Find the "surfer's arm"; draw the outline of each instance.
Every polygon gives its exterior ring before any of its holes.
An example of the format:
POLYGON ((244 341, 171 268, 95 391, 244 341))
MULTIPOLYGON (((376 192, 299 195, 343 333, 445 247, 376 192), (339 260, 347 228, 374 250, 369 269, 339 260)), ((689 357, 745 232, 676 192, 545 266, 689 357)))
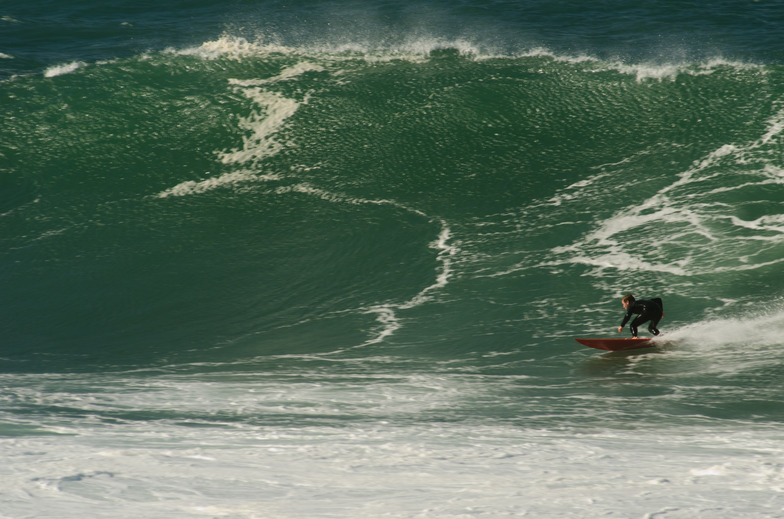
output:
POLYGON ((622 330, 631 317, 633 312, 632 313, 632 308, 630 307, 623 319, 622 322, 618 328, 620 334, 622 330))

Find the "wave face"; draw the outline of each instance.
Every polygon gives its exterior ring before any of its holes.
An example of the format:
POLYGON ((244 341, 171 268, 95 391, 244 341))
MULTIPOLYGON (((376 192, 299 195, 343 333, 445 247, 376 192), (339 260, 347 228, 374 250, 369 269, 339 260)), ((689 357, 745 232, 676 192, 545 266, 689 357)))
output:
POLYGON ((779 41, 782 13, 761 1, 737 13, 729 2, 707 8, 684 2, 657 2, 657 10, 618 3, 611 11, 571 2, 415 3, 235 2, 218 6, 194 0, 151 11, 90 3, 66 15, 58 4, 0 13, 0 188, 0 402, 0 438, 6 443, 10 514, 112 517, 118 503, 135 516, 317 517, 330 510, 343 517, 449 517, 471 514, 583 517, 592 515, 714 517, 775 517, 779 506, 757 496, 781 491, 780 408, 781 335, 784 331, 784 69, 779 41), (579 346, 572 337, 617 336, 623 294, 664 299, 666 347, 629 354, 601 354, 579 346))
POLYGON ((782 262, 781 67, 717 62, 659 66, 563 58, 542 51, 519 56, 486 56, 471 48, 430 48, 424 52, 297 49, 225 37, 196 47, 95 64, 67 64, 2 84, 11 100, 3 113, 7 171, 2 205, 6 331, 3 355, 23 363, 44 353, 70 364, 72 354, 105 362, 148 363, 160 359, 232 360, 286 352, 329 354, 363 348, 406 355, 424 350, 443 357, 483 349, 483 340, 534 347, 572 336, 609 330, 618 313, 617 297, 630 290, 667 299, 670 329, 771 302, 782 262))

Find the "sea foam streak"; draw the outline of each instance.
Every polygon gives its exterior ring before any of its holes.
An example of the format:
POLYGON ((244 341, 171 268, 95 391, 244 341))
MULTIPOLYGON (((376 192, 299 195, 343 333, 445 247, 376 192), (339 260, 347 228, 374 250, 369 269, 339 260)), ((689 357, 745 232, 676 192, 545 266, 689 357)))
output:
POLYGON ((260 174, 254 171, 247 170, 225 173, 218 177, 214 177, 199 181, 185 181, 173 187, 158 193, 157 198, 178 197, 205 193, 215 189, 230 186, 240 189, 245 185, 256 182, 264 182, 278 180, 282 177, 278 175, 270 174, 260 174))
POLYGON ((240 127, 251 134, 243 138, 244 142, 242 147, 228 152, 222 152, 219 158, 226 164, 243 164, 256 162, 277 153, 282 149, 282 145, 274 138, 275 133, 282 127, 286 120, 296 112, 300 105, 298 101, 284 97, 275 93, 265 91, 259 88, 243 88, 243 93, 257 105, 264 108, 262 111, 254 112, 248 117, 240 119, 240 127))
MULTIPOLYGON (((275 134, 285 125, 287 121, 303 103, 263 89, 263 85, 290 80, 306 72, 322 69, 308 64, 299 64, 282 71, 279 76, 262 80, 231 80, 230 84, 239 90, 258 108, 252 111, 250 115, 239 119, 239 127, 245 131, 242 146, 232 150, 219 152, 218 157, 225 164, 230 165, 234 164, 261 168, 261 161, 278 153, 284 146, 275 138, 275 134)), ((244 183, 271 181, 281 179, 277 174, 262 174, 250 169, 244 169, 240 171, 225 173, 218 177, 199 181, 185 181, 158 194, 161 199, 171 196, 183 196, 208 192, 214 189, 229 186, 240 187, 244 183)))
MULTIPOLYGON (((565 254, 571 257, 566 261, 594 266, 598 272, 609 269, 663 272, 679 276, 688 276, 720 271, 745 270, 768 266, 784 260, 780 258, 767 261, 750 262, 751 256, 760 253, 759 246, 774 247, 784 242, 784 229, 778 225, 784 215, 765 215, 753 220, 746 220, 728 213, 726 204, 712 201, 712 197, 722 192, 750 190, 765 185, 784 185, 784 178, 781 168, 771 163, 770 148, 777 145, 784 129, 781 112, 768 121, 768 128, 760 138, 746 144, 726 144, 709 153, 705 158, 677 176, 675 180, 654 195, 603 220, 580 240, 569 245, 553 248, 556 257, 565 254), (654 236, 651 245, 654 251, 682 242, 705 244, 723 243, 725 248, 738 249, 737 262, 730 266, 713 264, 710 255, 697 250, 674 262, 671 255, 661 254, 669 259, 664 262, 651 261, 652 255, 628 250, 626 239, 634 233, 654 236), (720 177, 724 179, 720 188, 705 189, 706 182, 720 177), (742 252, 745 241, 757 243, 751 251, 742 252), (741 175, 727 172, 739 166, 743 168, 741 175)), ((586 182, 569 186, 568 191, 587 187, 605 175, 598 175, 586 182)), ((576 196, 570 192, 554 198, 553 203, 557 205, 576 196)))
MULTIPOLYGON (((426 303, 432 299, 437 291, 446 287, 452 275, 452 262, 459 249, 452 241, 451 229, 446 221, 439 219, 435 219, 420 211, 391 200, 383 200, 361 199, 319 189, 302 183, 291 186, 282 186, 276 189, 276 193, 281 194, 294 192, 314 196, 331 203, 358 205, 388 205, 416 215, 431 221, 438 222, 441 227, 441 231, 436 239, 429 244, 430 248, 437 251, 437 260, 439 264, 434 283, 424 288, 409 300, 402 302, 393 302, 376 305, 359 310, 369 314, 375 314, 380 327, 371 338, 359 345, 347 349, 353 349, 380 343, 393 334, 402 326, 397 316, 397 311, 410 309, 426 303)), ((335 354, 345 352, 345 348, 330 353, 335 354)))
POLYGON ((379 343, 399 329, 401 325, 397 317, 396 310, 407 310, 421 305, 431 300, 434 292, 446 287, 452 274, 451 266, 453 258, 460 250, 450 242, 451 231, 446 222, 441 221, 442 229, 437 239, 431 243, 430 247, 438 251, 437 258, 441 264, 434 283, 425 288, 408 301, 402 303, 377 305, 367 309, 367 313, 377 314, 377 320, 381 325, 381 330, 372 338, 357 347, 362 347, 379 343))

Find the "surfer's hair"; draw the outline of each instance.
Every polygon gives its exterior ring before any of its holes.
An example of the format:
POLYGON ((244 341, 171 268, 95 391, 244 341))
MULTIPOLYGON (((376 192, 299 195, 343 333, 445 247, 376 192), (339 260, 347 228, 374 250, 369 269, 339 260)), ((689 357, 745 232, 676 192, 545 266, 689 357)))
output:
POLYGON ((628 301, 631 305, 632 304, 635 302, 635 299, 633 295, 631 294, 627 294, 622 298, 622 302, 624 303, 628 301))

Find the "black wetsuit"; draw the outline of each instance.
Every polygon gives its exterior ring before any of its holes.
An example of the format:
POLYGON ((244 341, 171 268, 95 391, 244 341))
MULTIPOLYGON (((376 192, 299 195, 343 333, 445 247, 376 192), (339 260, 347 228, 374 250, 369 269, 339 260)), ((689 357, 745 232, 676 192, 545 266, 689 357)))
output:
POLYGON ((640 314, 630 323, 630 329, 633 337, 637 337, 638 326, 650 320, 648 328, 649 332, 656 336, 660 333, 657 327, 658 323, 663 315, 662 299, 657 298, 649 300, 637 300, 630 304, 626 314, 621 324, 621 328, 627 323, 633 314, 640 314))

